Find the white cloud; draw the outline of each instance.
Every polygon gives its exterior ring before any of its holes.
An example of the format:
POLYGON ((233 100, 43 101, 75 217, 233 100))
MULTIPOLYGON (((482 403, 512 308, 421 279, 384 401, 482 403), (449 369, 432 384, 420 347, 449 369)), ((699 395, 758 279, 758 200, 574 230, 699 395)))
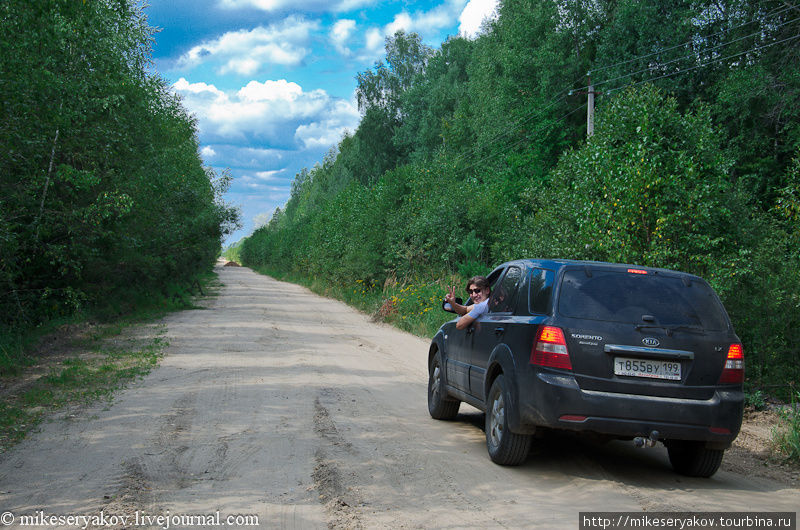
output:
POLYGON ((285 167, 284 169, 265 171, 256 172, 255 176, 258 180, 266 182, 270 181, 274 181, 278 180, 276 176, 281 173, 285 172, 285 167))
POLYGON ((385 26, 384 33, 387 35, 392 35, 398 31, 402 31, 409 32, 414 25, 410 15, 404 11, 396 15, 393 21, 385 26))
POLYGON ((465 0, 449 0, 428 11, 417 14, 414 21, 413 30, 423 35, 429 32, 437 32, 443 28, 451 26, 462 11, 465 4, 465 0))
POLYGON ((237 93, 239 99, 247 102, 270 101, 276 101, 280 100, 289 101, 295 101, 303 94, 302 89, 298 84, 284 80, 273 81, 268 80, 263 83, 255 81, 251 81, 237 93))
POLYGON ((429 36, 438 37, 438 32, 444 28, 452 25, 463 11, 466 0, 448 0, 428 11, 421 11, 410 13, 403 11, 395 15, 393 21, 380 28, 375 27, 368 29, 365 33, 365 46, 361 59, 376 58, 384 52, 385 37, 393 35, 398 31, 413 32, 420 34, 424 40, 429 36))
POLYGON ((253 29, 229 32, 216 39, 204 42, 192 48, 178 60, 178 68, 190 69, 202 64, 210 62, 217 65, 217 74, 235 73, 245 75, 252 75, 262 70, 265 65, 272 64, 295 66, 301 63, 312 52, 308 46, 311 32, 318 29, 319 22, 306 20, 301 17, 291 16, 280 22, 267 27, 259 26, 253 29))
POLYGON ((203 82, 194 83, 190 83, 184 78, 180 78, 173 86, 177 91, 189 93, 200 97, 204 97, 212 100, 225 97, 224 93, 213 85, 210 85, 203 82))
POLYGON ((201 150, 201 154, 202 156, 205 160, 210 159, 216 156, 217 154, 215 150, 212 147, 208 146, 204 146, 201 150))
POLYGON ((492 20, 496 19, 497 15, 498 0, 470 0, 463 10, 459 18, 460 25, 459 28, 459 34, 466 36, 468 38, 474 38, 478 36, 481 30, 482 23, 486 19, 492 20))
POLYGON ((332 2, 324 0, 220 0, 219 5, 224 8, 233 9, 248 9, 253 8, 271 12, 290 8, 299 12, 345 12, 360 8, 369 5, 374 4, 376 0, 340 0, 332 2))
POLYGON ((253 228, 256 229, 266 225, 271 219, 272 213, 265 212, 256 215, 253 219, 253 228))
POLYGON ((282 150, 313 149, 328 147, 336 144, 345 130, 355 130, 360 117, 355 102, 331 97, 323 90, 319 89, 306 92, 296 83, 285 80, 252 81, 235 92, 227 93, 204 83, 190 83, 183 77, 172 88, 183 97, 184 105, 197 117, 201 140, 205 143, 224 144, 246 146, 263 145, 282 150))
POLYGON ((382 54, 384 50, 385 37, 385 33, 378 28, 370 28, 365 35, 365 55, 370 58, 372 57, 376 57, 382 54))
POLYGON ((340 139, 344 136, 345 132, 354 130, 360 120, 360 115, 354 102, 346 102, 340 99, 330 108, 330 112, 320 120, 300 125, 295 132, 295 138, 301 142, 307 148, 326 148, 337 144, 340 139))
MULTIPOLYGON (((237 185, 245 188, 246 189, 272 193, 277 192, 286 193, 289 189, 291 181, 287 180, 281 182, 276 178, 266 180, 258 176, 260 172, 255 175, 244 175, 236 178, 237 185), (268 182, 274 182, 271 186, 268 182)), ((279 170, 275 172, 278 173, 283 170, 279 170)))
POLYGON ((346 19, 341 19, 334 24, 330 32, 330 38, 334 46, 340 54, 347 56, 351 55, 351 50, 347 47, 347 43, 355 30, 356 26, 356 22, 354 20, 346 19))

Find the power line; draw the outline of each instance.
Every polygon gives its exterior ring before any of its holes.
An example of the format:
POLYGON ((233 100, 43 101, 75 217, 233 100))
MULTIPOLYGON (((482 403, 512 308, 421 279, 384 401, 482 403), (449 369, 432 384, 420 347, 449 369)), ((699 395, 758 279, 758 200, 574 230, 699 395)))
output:
MULTIPOLYGON (((694 43, 695 38, 686 42, 666 48, 661 49, 651 53, 635 57, 609 65, 593 68, 591 72, 595 73, 650 57, 675 49, 688 46, 694 43)), ((763 17, 751 20, 742 24, 725 29, 702 38, 706 40, 730 32, 734 30, 762 20, 764 17, 777 16, 789 10, 796 9, 798 7, 790 5, 774 12, 768 12, 763 17)))
MULTIPOLYGON (((587 102, 566 113, 552 122, 535 130, 531 131, 531 135, 537 133, 544 129, 548 129, 553 127, 570 116, 581 110, 587 106, 587 102)), ((488 160, 499 155, 499 151, 491 153, 483 157, 475 163, 465 168, 464 171, 468 171, 488 160)), ((529 139, 526 137, 518 140, 512 144, 504 146, 504 149, 512 149, 516 147, 521 143, 529 139)))
POLYGON ((564 100, 567 96, 568 90, 561 90, 550 102, 545 108, 535 110, 527 116, 519 119, 516 123, 509 125, 506 130, 489 139, 483 146, 477 146, 469 152, 458 157, 454 162, 457 163, 462 162, 473 154, 478 154, 478 149, 499 141, 506 137, 519 131, 523 126, 528 124, 533 119, 542 115, 551 107, 564 100))
MULTIPOLYGON (((636 86, 640 84, 670 77, 691 71, 714 63, 723 61, 761 50, 772 46, 800 38, 800 34, 764 45, 754 47, 743 52, 713 59, 697 65, 681 70, 633 83, 620 87, 608 90, 607 93, 611 93, 632 86, 636 86)), ((552 103, 540 111, 532 113, 529 117, 524 119, 516 124, 517 126, 512 130, 495 137, 492 141, 496 141, 510 134, 518 131, 521 126, 536 117, 543 115, 544 112, 557 103, 565 98, 563 91, 561 96, 551 102, 552 103)), ((493 157, 497 156, 500 152, 495 152, 484 156, 474 163, 466 167, 465 170, 470 170, 493 157)), ((554 125, 586 107, 589 103, 584 103, 575 109, 565 114, 548 126, 554 125)), ((478 153, 476 149, 470 150, 470 152, 459 157, 455 162, 461 162, 473 155, 478 153)), ((512 149, 529 138, 525 137, 511 144, 504 147, 504 149, 512 149)), ((543 127, 534 130, 529 134, 535 134, 544 128, 543 127)), ((602 82, 606 83, 612 80, 602 82)))
POLYGON ((779 44, 800 38, 800 34, 754 48, 749 50, 728 56, 719 58, 681 70, 655 77, 632 83, 608 90, 607 93, 611 93, 628 87, 635 86, 640 84, 670 77, 684 73, 718 62, 727 60, 757 51, 779 44))
MULTIPOLYGON (((567 90, 564 90, 556 95, 546 107, 535 110, 527 116, 522 118, 515 123, 510 125, 505 131, 498 134, 488 140, 486 145, 500 141, 504 138, 519 131, 525 125, 535 118, 543 116, 545 112, 558 103, 564 100, 567 96, 567 90)), ((457 157, 453 163, 459 163, 477 154, 481 146, 477 146, 468 152, 457 157)))
MULTIPOLYGON (((461 163, 479 154, 484 147, 489 144, 499 142, 513 134, 519 132, 521 128, 537 117, 542 117, 547 110, 565 99, 568 94, 575 90, 565 89, 554 97, 546 107, 537 110, 509 125, 507 129, 489 139, 486 144, 476 146, 461 154, 454 160, 455 164, 461 163)), ((774 45, 784 43, 800 37, 796 35, 782 40, 751 48, 743 52, 713 59, 678 71, 654 77, 613 89, 608 89, 608 94, 624 88, 662 79, 688 72, 714 63, 727 60, 764 49, 774 45)), ((760 30, 748 35, 682 56, 660 64, 661 67, 686 59, 695 58, 700 54, 712 52, 759 34, 760 30)), ((627 60, 593 69, 593 73, 657 55, 692 44, 697 40, 691 40, 684 43, 661 49, 651 53, 635 57, 627 60)), ((729 33, 734 30, 762 20, 766 17, 774 17, 797 7, 790 5, 789 6, 769 12, 763 16, 701 38, 707 40, 716 36, 729 33)), ((607 84, 620 79, 651 71, 652 67, 599 82, 593 85, 597 86, 607 84)), ((553 126, 586 107, 586 102, 552 122, 549 126, 553 126)), ((522 138, 504 147, 504 149, 512 149, 528 139, 530 135, 541 131, 544 127, 535 129, 522 138)), ((498 155, 500 151, 496 151, 480 158, 474 163, 464 169, 470 170, 482 163, 498 155)), ((786 25, 800 20, 800 17, 783 22, 772 28, 777 29, 786 25)), ((587 89, 586 86, 577 90, 587 89)))
MULTIPOLYGON (((663 67, 686 59, 695 58, 700 54, 712 52, 730 45, 757 35, 762 32, 758 31, 748 35, 740 37, 731 41, 723 43, 680 57, 658 64, 659 67, 663 67)), ((595 83, 595 86, 598 86, 622 79, 628 77, 634 76, 651 71, 653 68, 646 68, 635 72, 621 75, 614 78, 595 83)), ((800 17, 786 22, 776 27, 778 27, 798 21, 800 17)), ((591 73, 595 73, 594 69, 591 73)))

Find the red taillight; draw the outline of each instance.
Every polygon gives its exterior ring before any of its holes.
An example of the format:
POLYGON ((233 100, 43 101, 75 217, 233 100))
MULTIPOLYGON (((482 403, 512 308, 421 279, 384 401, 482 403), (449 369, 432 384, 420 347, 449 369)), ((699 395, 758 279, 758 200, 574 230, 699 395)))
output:
POLYGON ((532 350, 530 362, 533 364, 561 369, 572 370, 572 368, 567 347, 563 333, 560 328, 551 326, 542 326, 539 331, 537 339, 532 350))
POLYGON ((633 274, 641 274, 645 275, 649 273, 645 270, 639 269, 627 269, 627 272, 633 274))
POLYGON ((742 383, 744 378, 744 361, 742 345, 737 343, 738 344, 730 344, 726 360, 719 382, 724 384, 733 383, 742 383))

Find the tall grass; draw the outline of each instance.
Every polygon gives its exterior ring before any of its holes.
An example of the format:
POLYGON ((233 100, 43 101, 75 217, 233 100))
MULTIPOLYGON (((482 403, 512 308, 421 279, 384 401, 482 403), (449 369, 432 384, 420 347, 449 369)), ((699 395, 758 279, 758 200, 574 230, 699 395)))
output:
POLYGON ((796 463, 800 463, 800 392, 795 392, 792 396, 790 406, 781 410, 781 420, 779 426, 773 429, 773 443, 778 452, 788 461, 796 463))

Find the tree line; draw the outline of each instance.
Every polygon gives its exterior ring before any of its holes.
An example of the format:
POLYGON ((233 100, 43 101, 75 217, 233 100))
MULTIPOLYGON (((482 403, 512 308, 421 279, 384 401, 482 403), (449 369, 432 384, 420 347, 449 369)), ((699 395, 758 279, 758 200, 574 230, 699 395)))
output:
POLYGON ((662 1, 628 0, 503 0, 496 18, 478 39, 450 38, 437 49, 426 47, 418 35, 399 32, 387 39, 385 60, 357 75, 361 123, 314 167, 296 174, 288 203, 274 212, 270 222, 247 238, 239 250, 244 263, 347 285, 358 280, 379 288, 387 282, 488 271, 491 266, 511 258, 546 257, 601 260, 679 269, 704 276, 720 294, 749 353, 748 378, 753 384, 788 386, 797 381, 800 313, 800 223, 800 7, 781 0, 662 1), (586 139, 586 92, 596 91, 596 127, 593 137, 586 139))
POLYGON ((151 64, 152 33, 139 3, 126 0, 34 0, 0 3, 0 220, 0 332, 4 337, 102 305, 122 313, 137 300, 165 293, 167 286, 191 282, 199 273, 209 270, 219 251, 222 236, 238 223, 238 212, 221 199, 231 178, 203 167, 199 156, 196 124, 151 64))

